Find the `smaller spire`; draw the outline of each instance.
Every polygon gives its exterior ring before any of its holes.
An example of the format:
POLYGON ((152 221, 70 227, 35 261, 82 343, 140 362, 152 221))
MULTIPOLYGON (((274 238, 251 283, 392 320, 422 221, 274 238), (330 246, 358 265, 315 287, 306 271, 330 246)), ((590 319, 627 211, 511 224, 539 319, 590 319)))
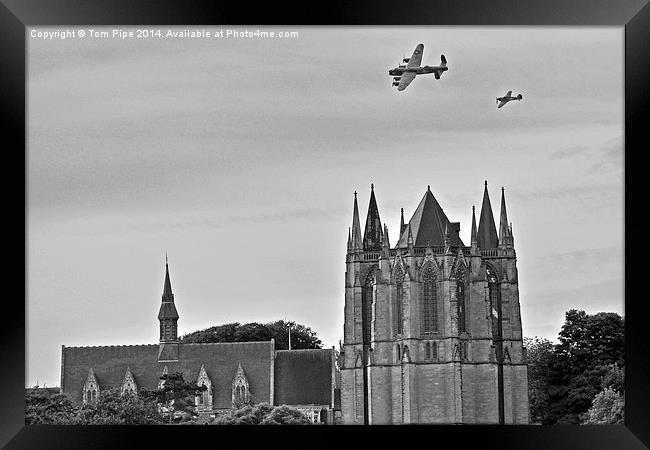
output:
POLYGON ((349 226, 348 235, 347 247, 348 253, 352 248, 351 233, 351 229, 349 226))
POLYGON ((389 248, 390 248, 389 238, 388 233, 388 229, 386 224, 384 224, 384 227, 382 237, 382 247, 389 248))
POLYGON ((362 237, 360 223, 356 189, 354 193, 353 216, 351 241, 353 250, 363 250, 363 239, 362 237))
POLYGON ((401 212, 400 227, 400 236, 404 231, 405 227, 404 218, 404 210, 405 209, 401 208, 401 212))
POLYGON ((505 195, 504 191, 504 187, 502 187, 501 207, 500 216, 500 222, 499 233, 498 238, 499 246, 505 246, 510 244, 509 240, 508 231, 508 221, 506 207, 505 195))
POLYGON ((448 223, 445 223, 444 236, 444 241, 445 253, 450 253, 450 244, 451 242, 448 227, 448 223))
POLYGON ((172 290, 169 272, 167 253, 166 254, 166 260, 165 267, 166 265, 164 285, 162 296, 163 302, 174 302, 174 296, 172 290))
POLYGON ((409 248, 412 248, 414 245, 414 241, 413 237, 410 222, 408 226, 407 244, 409 248))
POLYGON ((473 254, 477 254, 478 250, 478 241, 476 223, 475 211, 475 207, 473 204, 472 209, 472 215, 471 238, 471 253, 473 254))

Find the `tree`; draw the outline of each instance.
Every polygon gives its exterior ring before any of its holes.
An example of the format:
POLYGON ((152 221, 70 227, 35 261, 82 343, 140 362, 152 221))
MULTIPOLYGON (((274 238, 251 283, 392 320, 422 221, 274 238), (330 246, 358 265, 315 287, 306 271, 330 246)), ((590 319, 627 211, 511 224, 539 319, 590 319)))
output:
POLYGON ((291 330, 291 349, 311 349, 322 348, 322 343, 314 331, 310 328, 292 321, 279 320, 263 324, 255 322, 245 324, 231 323, 212 327, 187 334, 181 338, 184 343, 238 342, 267 341, 275 338, 275 348, 280 350, 289 348, 289 330, 291 330))
POLYGON ((79 409, 75 423, 82 425, 151 425, 165 423, 158 411, 157 405, 149 398, 136 395, 128 392, 121 396, 119 388, 106 391, 102 391, 96 403, 86 403, 79 409))
POLYGON ((272 406, 266 403, 262 403, 254 406, 248 405, 242 408, 234 409, 214 419, 213 424, 218 425, 307 425, 311 424, 310 420, 300 411, 285 405, 279 406, 272 406))
POLYGON ((45 424, 62 425, 74 423, 77 410, 68 397, 50 389, 42 388, 26 389, 25 402, 25 425, 45 424))
POLYGON ((583 424, 624 424, 624 397, 618 392, 610 387, 606 387, 599 393, 595 397, 590 408, 583 417, 583 424))
MULTIPOLYGON (((624 319, 616 313, 608 313, 602 312, 590 315, 585 312, 572 309, 565 314, 565 322, 559 334, 559 344, 554 346, 552 356, 546 356, 543 363, 532 369, 534 383, 536 377, 544 379, 539 383, 546 386, 547 398, 540 398, 543 410, 538 409, 534 412, 541 415, 543 424, 565 423, 580 424, 584 415, 589 410, 596 395, 602 390, 604 377, 610 370, 611 364, 616 364, 619 368, 624 368, 624 319)), ((537 398, 530 401, 533 406, 537 398)))
POLYGON ((160 377, 162 381, 162 386, 156 390, 145 390, 141 391, 141 395, 146 399, 152 401, 160 406, 167 412, 169 424, 173 423, 174 417, 179 413, 186 413, 191 415, 195 415, 195 397, 208 388, 203 385, 200 386, 195 383, 185 381, 181 372, 177 372, 170 374, 165 374, 160 377))
POLYGON ((528 366, 528 385, 530 414, 531 422, 543 422, 544 414, 548 407, 548 399, 549 381, 552 364, 554 356, 554 347, 551 341, 535 337, 534 339, 528 338, 524 338, 524 347, 526 351, 526 359, 528 366))

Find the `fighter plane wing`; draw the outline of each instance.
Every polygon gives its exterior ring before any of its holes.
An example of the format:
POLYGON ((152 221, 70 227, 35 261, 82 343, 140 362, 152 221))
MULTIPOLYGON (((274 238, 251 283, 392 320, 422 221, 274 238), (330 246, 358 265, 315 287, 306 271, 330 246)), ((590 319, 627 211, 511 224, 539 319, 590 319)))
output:
POLYGON ((505 105, 508 101, 508 100, 503 99, 505 100, 501 100, 497 107, 498 108, 500 108, 505 105))
POLYGON ((510 97, 512 93, 512 92, 510 89, 505 96, 506 97, 510 97))
POLYGON ((407 68, 420 67, 421 62, 423 54, 423 48, 424 48, 423 44, 418 44, 415 49, 412 55, 407 64, 407 68))
POLYGON ((401 77, 401 79, 398 86, 398 91, 403 91, 413 80, 416 76, 415 73, 411 72, 404 72, 401 77))

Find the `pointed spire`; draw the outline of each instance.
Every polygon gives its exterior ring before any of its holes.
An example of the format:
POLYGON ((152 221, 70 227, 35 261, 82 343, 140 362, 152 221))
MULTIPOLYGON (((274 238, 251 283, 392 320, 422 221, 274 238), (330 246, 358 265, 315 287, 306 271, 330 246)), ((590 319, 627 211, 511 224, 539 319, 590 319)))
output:
POLYGON ((401 212, 400 229, 400 236, 404 231, 405 227, 404 218, 404 210, 405 209, 401 208, 401 212))
POLYGON ((348 253, 350 252, 352 248, 351 233, 351 229, 349 226, 348 234, 347 249, 348 253))
POLYGON ((485 183, 484 193, 478 229, 478 246, 482 249, 487 249, 496 248, 498 245, 498 238, 495 224, 490 202, 487 186, 487 179, 485 183))
POLYGON ((360 224, 358 207, 357 198, 357 193, 355 190, 354 195, 353 217, 352 228, 352 250, 362 250, 363 246, 362 244, 362 240, 360 224))
POLYGON ((476 220, 475 213, 475 207, 473 204, 472 209, 472 216, 471 237, 471 246, 473 247, 478 245, 477 236, 476 220))
POLYGON ((166 270, 162 298, 163 302, 173 302, 174 298, 173 294, 170 280, 168 263, 167 252, 166 254, 166 263, 165 261, 166 270))
POLYGON ((376 251, 381 249, 381 242, 382 228, 374 191, 374 185, 371 183, 371 191, 367 216, 363 241, 363 249, 367 251, 376 251))
POLYGON ((166 257, 165 270, 165 278, 161 304, 158 315, 158 319, 160 323, 160 342, 176 341, 178 339, 177 334, 177 321, 179 316, 174 303, 174 296, 172 292, 171 284, 170 280, 168 262, 166 257))
POLYGON ((505 195, 504 191, 504 187, 502 187, 501 205, 500 218, 500 223, 498 239, 500 246, 504 246, 509 243, 508 234, 508 221, 506 207, 505 195))
POLYGON ((445 223, 444 236, 444 243, 445 253, 450 253, 450 242, 451 244, 448 226, 448 223, 445 223))
POLYGON ((384 224, 384 228, 382 236, 382 246, 384 246, 388 248, 390 248, 390 244, 389 240, 388 229, 386 224, 384 224))

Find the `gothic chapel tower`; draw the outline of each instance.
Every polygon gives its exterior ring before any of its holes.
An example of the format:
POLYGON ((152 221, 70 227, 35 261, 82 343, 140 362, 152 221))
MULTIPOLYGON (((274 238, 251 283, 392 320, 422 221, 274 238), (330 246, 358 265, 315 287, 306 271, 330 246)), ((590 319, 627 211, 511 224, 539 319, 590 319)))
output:
POLYGON ((409 223, 404 224, 403 209, 398 243, 391 249, 386 225, 382 226, 372 184, 365 229, 362 236, 356 191, 354 197, 352 228, 348 234, 345 281, 344 340, 340 355, 342 421, 347 424, 462 423, 520 424, 529 422, 527 370, 523 357, 522 334, 516 262, 512 226, 508 222, 503 187, 501 199, 500 226, 497 234, 486 183, 478 228, 473 207, 472 214, 471 243, 466 247, 459 237, 460 223, 450 222, 428 187, 409 223))

